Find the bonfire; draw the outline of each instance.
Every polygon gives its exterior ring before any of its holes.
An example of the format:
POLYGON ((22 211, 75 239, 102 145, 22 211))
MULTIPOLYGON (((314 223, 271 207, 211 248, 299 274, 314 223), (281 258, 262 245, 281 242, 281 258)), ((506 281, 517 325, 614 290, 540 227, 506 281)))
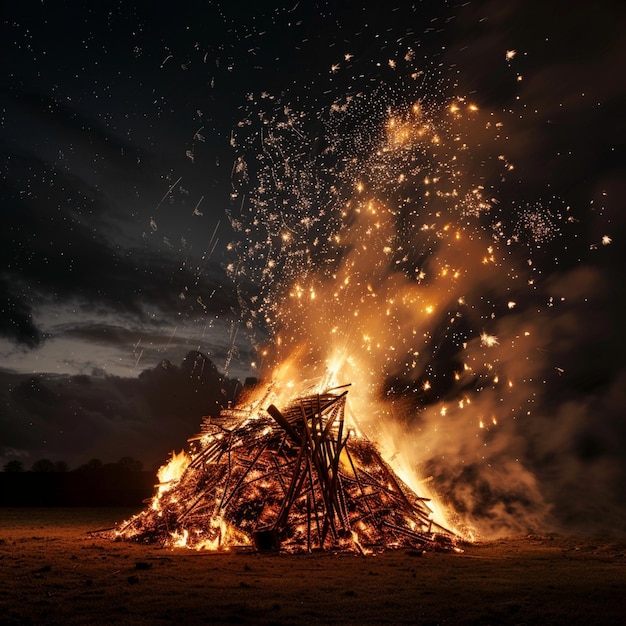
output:
POLYGON ((226 549, 239 546, 260 550, 299 552, 327 549, 365 553, 390 548, 453 549, 456 539, 455 534, 435 522, 427 498, 420 497, 393 472, 373 443, 346 426, 345 413, 348 385, 289 400, 281 409, 271 403, 265 410, 260 404, 223 410, 218 417, 204 418, 200 434, 190 440, 190 450, 174 456, 159 472, 159 481, 150 506, 119 527, 115 533, 118 538, 148 543, 204 549, 226 549))

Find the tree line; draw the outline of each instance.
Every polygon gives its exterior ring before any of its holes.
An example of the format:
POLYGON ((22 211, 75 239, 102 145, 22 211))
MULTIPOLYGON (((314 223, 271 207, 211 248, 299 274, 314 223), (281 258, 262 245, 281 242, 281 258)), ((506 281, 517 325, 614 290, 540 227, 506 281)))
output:
POLYGON ((40 459, 34 462, 29 470, 25 469, 24 464, 18 460, 7 461, 0 473, 0 506, 141 506, 144 501, 154 494, 155 472, 143 471, 141 462, 131 457, 124 457, 115 463, 105 463, 99 459, 94 459, 70 471, 67 463, 48 459, 40 459))
MULTIPOLYGON (((10 460, 2 468, 5 473, 18 473, 28 471, 36 473, 62 473, 70 471, 68 464, 64 461, 53 461, 45 457, 34 462, 29 470, 26 470, 23 462, 17 459, 10 460)), ((131 457, 125 456, 115 463, 104 463, 101 459, 95 458, 71 471, 84 471, 88 472, 112 470, 124 470, 134 472, 142 471, 143 467, 142 462, 131 457)))

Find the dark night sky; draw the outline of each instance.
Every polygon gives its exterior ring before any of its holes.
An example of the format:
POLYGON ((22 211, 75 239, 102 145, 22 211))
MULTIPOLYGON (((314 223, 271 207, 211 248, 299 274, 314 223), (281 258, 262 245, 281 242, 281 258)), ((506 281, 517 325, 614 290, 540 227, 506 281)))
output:
POLYGON ((524 455, 557 507, 589 487, 596 495, 589 507, 572 512, 592 528, 596 510, 615 520, 626 510, 620 486, 626 478, 624 287, 625 108, 626 10, 618 0, 531 3, 519 1, 348 3, 319 2, 259 3, 244 12, 236 2, 185 2, 159 8, 152 2, 79 3, 42 1, 13 3, 3 11, 0 102, 1 201, 0 340, 3 392, 0 408, 0 462, 19 457, 27 466, 40 457, 66 460, 72 466, 97 456, 109 461, 128 454, 152 463, 195 431, 197 416, 212 409, 198 406, 198 385, 190 391, 184 356, 198 349, 229 377, 253 376, 255 355, 239 320, 237 294, 224 268, 229 261, 226 245, 234 236, 228 218, 234 157, 229 138, 244 115, 248 94, 271 93, 304 110, 324 109, 343 94, 369 90, 397 79, 387 60, 412 47, 427 72, 437 76, 443 94, 465 93, 486 110, 493 110, 507 123, 507 155, 517 170, 499 190, 501 210, 541 203, 568 207, 572 219, 552 241, 532 251, 548 293, 568 298, 545 322, 555 367, 561 368, 543 402, 545 419, 531 422, 511 453, 524 455), (162 359, 173 362, 170 401, 153 401, 162 359))

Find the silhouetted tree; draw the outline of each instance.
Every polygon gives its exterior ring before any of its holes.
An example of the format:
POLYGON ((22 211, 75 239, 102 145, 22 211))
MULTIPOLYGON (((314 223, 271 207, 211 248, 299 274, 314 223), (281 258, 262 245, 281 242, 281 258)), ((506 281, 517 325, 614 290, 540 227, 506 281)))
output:
POLYGON ((55 471, 58 472, 62 473, 67 472, 69 471, 69 467, 67 463, 64 461, 58 461, 54 464, 55 466, 55 471))
POLYGON ((141 471, 143 467, 142 462, 131 457, 127 456, 122 458, 118 461, 118 465, 124 468, 129 471, 141 471))
POLYGON ((82 471, 101 471, 105 465, 101 459, 95 458, 89 461, 85 464, 77 468, 82 471))
POLYGON ((9 473, 24 472, 24 466, 22 462, 16 459, 9 461, 3 466, 3 471, 9 473))
POLYGON ((44 473, 55 472, 55 464, 51 460, 47 459, 39 459, 33 463, 32 468, 31 468, 33 472, 44 473))

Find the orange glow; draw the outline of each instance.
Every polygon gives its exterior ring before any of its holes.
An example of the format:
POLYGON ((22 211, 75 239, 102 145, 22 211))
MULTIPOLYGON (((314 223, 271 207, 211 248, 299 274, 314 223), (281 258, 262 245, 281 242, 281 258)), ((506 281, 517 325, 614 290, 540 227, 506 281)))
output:
POLYGON ((183 449, 181 452, 177 454, 173 451, 171 459, 158 470, 157 475, 159 482, 159 495, 169 490, 181 477, 191 460, 183 449))
MULTIPOLYGON (((466 462, 475 440, 482 443, 498 422, 522 401, 512 382, 525 380, 523 357, 533 353, 532 340, 521 340, 521 330, 509 331, 516 319, 516 298, 529 276, 509 254, 502 224, 487 228, 482 224, 497 200, 490 176, 477 161, 503 175, 513 167, 503 154, 486 159, 485 118, 476 105, 459 96, 433 112, 425 101, 389 111, 381 126, 367 130, 372 143, 361 162, 352 151, 336 152, 342 160, 335 188, 328 190, 315 178, 311 197, 305 195, 300 178, 282 180, 278 156, 264 173, 263 186, 277 178, 276 187, 255 190, 257 203, 241 210, 251 233, 239 277, 242 284, 253 283, 261 293, 250 308, 252 325, 266 319, 270 346, 263 350, 259 374, 264 383, 249 392, 244 404, 231 411, 228 427, 209 423, 197 446, 217 449, 243 425, 267 443, 275 426, 265 424, 267 406, 283 407, 296 398, 322 393, 348 383, 353 385, 347 400, 343 436, 364 437, 375 443, 385 463, 416 493, 423 488, 423 467, 431 460, 458 455, 450 464, 466 462), (253 234, 266 233, 267 241, 254 242, 253 234), (253 275, 257 264, 266 272, 253 275), (471 152, 478 142, 478 157, 471 152), (403 401, 393 403, 398 392, 403 401)), ((277 452, 240 483, 252 492, 261 521, 272 516, 271 498, 289 491, 285 458, 277 452), (278 484, 267 476, 274 462, 285 465, 278 484)), ((170 544, 216 549, 250 542, 250 533, 240 535, 219 501, 202 513, 212 522, 203 537, 179 529, 170 544)), ((171 468, 159 473, 159 494, 166 495, 185 472, 202 466, 200 451, 196 457, 170 461, 171 468)), ((436 479, 428 482, 432 521, 448 529, 455 513, 436 500, 436 479)), ((359 463, 340 453, 330 475, 342 470, 356 486, 359 463)), ((358 550, 365 551, 368 524, 362 520, 346 532, 358 550)), ((290 532, 310 539, 303 516, 290 532)), ((306 431, 281 433, 295 445, 306 431)), ((500 133, 501 121, 489 122, 490 133, 500 133)), ((319 505, 302 500, 301 512, 319 505)), ((229 456, 241 454, 240 446, 227 448, 229 456)), ((242 465, 252 464, 253 455, 242 455, 242 465)), ((337 172, 323 171, 330 178, 337 172)))

